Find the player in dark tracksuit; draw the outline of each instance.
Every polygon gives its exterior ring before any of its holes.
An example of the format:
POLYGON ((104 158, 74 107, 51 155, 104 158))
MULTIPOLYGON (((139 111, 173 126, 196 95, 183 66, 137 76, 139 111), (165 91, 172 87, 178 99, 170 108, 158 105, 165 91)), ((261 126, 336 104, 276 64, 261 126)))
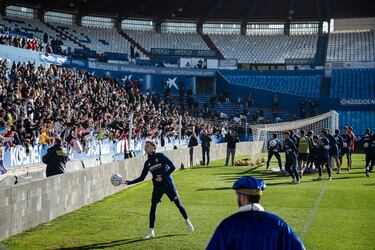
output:
POLYGON ((329 155, 330 145, 329 141, 327 137, 328 133, 326 130, 323 130, 320 135, 321 136, 320 141, 320 146, 319 144, 320 149, 319 154, 319 161, 318 168, 319 176, 318 180, 321 180, 322 178, 322 169, 324 165, 327 169, 328 175, 329 176, 328 179, 330 182, 332 178, 332 170, 329 165, 328 163, 329 159, 329 155))
POLYGON ((337 174, 339 174, 341 173, 342 157, 342 156, 343 140, 340 134, 340 130, 336 128, 334 138, 336 140, 338 151, 338 157, 339 161, 338 165, 337 174))
POLYGON ((153 189, 150 212, 149 221, 150 228, 148 232, 145 237, 146 238, 154 237, 154 233, 155 215, 157 204, 160 202, 163 195, 166 194, 170 200, 174 202, 181 214, 184 218, 187 225, 190 231, 193 232, 194 230, 193 226, 188 218, 186 211, 182 204, 180 200, 175 186, 171 174, 175 169, 175 167, 168 157, 161 153, 155 153, 156 147, 154 143, 150 141, 147 141, 145 146, 145 150, 148 157, 145 163, 142 171, 141 176, 131 181, 125 181, 124 184, 129 185, 137 183, 143 181, 150 171, 152 175, 153 189))
POLYGON ((366 175, 369 176, 369 167, 371 163, 371 157, 369 149, 370 144, 372 140, 371 130, 368 128, 365 133, 362 137, 360 141, 361 144, 363 149, 364 149, 365 156, 366 168, 366 175))
MULTIPOLYGON (((309 140, 310 150, 311 152, 311 147, 313 143, 313 137, 314 133, 311 129, 309 132, 308 130, 307 136, 309 140)), ((307 167, 308 171, 312 171, 313 167, 313 165, 312 158, 311 160, 309 155, 308 160, 306 165, 307 165, 306 169, 307 167)))
POLYGON ((370 141, 369 142, 368 152, 370 160, 369 166, 368 164, 366 167, 366 173, 367 177, 369 177, 371 172, 372 172, 373 168, 375 165, 375 134, 373 134, 370 141))
POLYGON ((335 137, 330 132, 328 129, 324 129, 327 131, 327 138, 329 141, 329 160, 328 162, 329 166, 333 172, 335 160, 336 162, 337 170, 341 169, 341 164, 340 164, 338 148, 337 142, 335 137))
POLYGON ((292 140, 295 145, 297 145, 297 142, 299 137, 295 134, 293 130, 288 131, 290 132, 290 139, 292 140))
POLYGON ((341 163, 343 162, 342 158, 343 158, 345 154, 347 158, 347 168, 349 172, 351 169, 351 149, 350 147, 352 139, 349 133, 349 131, 348 127, 345 127, 344 130, 344 134, 342 135, 343 143, 341 154, 341 163))
POLYGON ((315 166, 317 169, 320 163, 320 142, 318 136, 314 135, 312 140, 310 149, 310 153, 309 155, 311 163, 315 165, 315 166))
POLYGON ((267 145, 268 154, 267 167, 266 166, 267 172, 269 168, 269 164, 271 160, 272 156, 275 156, 278 162, 278 164, 281 172, 282 170, 282 168, 281 157, 279 153, 282 149, 281 141, 277 138, 277 134, 273 134, 273 139, 269 140, 269 141, 267 145), (270 142, 272 145, 271 141, 275 141, 276 143, 276 145, 271 147, 270 142))
POLYGON ((285 138, 284 142, 284 146, 283 151, 284 149, 286 159, 285 160, 285 170, 291 175, 293 179, 292 183, 296 184, 300 183, 299 178, 299 177, 296 167, 297 169, 297 156, 296 152, 297 150, 296 146, 290 137, 290 133, 291 132, 288 131, 284 132, 284 138, 285 138))

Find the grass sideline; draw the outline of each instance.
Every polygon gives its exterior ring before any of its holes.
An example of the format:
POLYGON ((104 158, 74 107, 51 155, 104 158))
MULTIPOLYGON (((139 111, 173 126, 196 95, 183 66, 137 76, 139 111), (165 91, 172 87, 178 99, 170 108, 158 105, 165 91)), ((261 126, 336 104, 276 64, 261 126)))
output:
MULTIPOLYGON (((212 162, 210 167, 195 167, 190 169, 177 171, 173 174, 181 199, 196 229, 194 234, 189 233, 183 220, 175 206, 164 195, 163 202, 158 206, 155 230, 156 237, 149 240, 141 240, 148 228, 148 215, 150 204, 152 185, 150 181, 135 186, 68 214, 1 242, 0 245, 6 249, 152 249, 204 249, 220 221, 237 211, 236 198, 231 188, 232 183, 241 176, 250 175, 261 178, 266 182, 267 188, 261 201, 266 210, 275 213, 284 219, 303 240, 307 249, 375 249, 375 211, 375 173, 368 179, 364 174, 364 155, 354 155, 352 173, 334 174, 332 182, 327 183, 326 178, 321 182, 313 181, 317 174, 304 176, 300 185, 290 185, 290 178, 276 173, 265 174, 265 167, 224 167, 223 160, 212 162), (317 203, 319 195, 321 200, 317 203)), ((276 162, 272 162, 271 167, 276 168, 276 162)))

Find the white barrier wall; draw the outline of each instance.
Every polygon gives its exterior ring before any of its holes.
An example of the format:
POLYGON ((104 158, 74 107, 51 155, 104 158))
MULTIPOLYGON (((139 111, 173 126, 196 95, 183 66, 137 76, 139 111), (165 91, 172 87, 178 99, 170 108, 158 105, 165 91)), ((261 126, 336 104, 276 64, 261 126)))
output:
MULTIPOLYGON (((33 181, 28 183, 21 183, 12 187, 7 187, 0 189, 0 240, 2 240, 60 216, 102 199, 108 196, 127 188, 126 186, 115 187, 110 184, 110 178, 113 173, 118 173, 127 179, 133 179, 140 175, 146 157, 137 157, 93 167, 33 181)), ((175 164, 179 170, 182 162, 186 167, 189 166, 189 153, 187 148, 178 149, 164 152, 175 164)), ((243 142, 238 144, 236 155, 252 154, 261 152, 263 147, 263 142, 243 142)), ((210 152, 211 160, 222 159, 226 154, 226 144, 212 144, 210 152)), ((199 146, 194 148, 194 162, 197 163, 201 160, 201 147, 199 146)), ((147 178, 151 177, 150 173, 147 178)))

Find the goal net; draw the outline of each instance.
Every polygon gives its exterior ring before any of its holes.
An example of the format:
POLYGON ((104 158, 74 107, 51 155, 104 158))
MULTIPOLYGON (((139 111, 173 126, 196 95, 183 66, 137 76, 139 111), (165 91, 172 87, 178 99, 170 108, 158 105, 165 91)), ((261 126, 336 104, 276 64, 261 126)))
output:
POLYGON ((295 121, 279 123, 270 124, 250 125, 252 131, 253 137, 253 141, 261 141, 265 142, 263 150, 266 151, 267 144, 266 142, 271 139, 273 134, 277 134, 279 139, 283 141, 283 132, 286 131, 292 130, 299 135, 299 130, 305 130, 305 135, 308 131, 312 130, 315 135, 319 135, 323 128, 328 128, 333 133, 338 127, 338 121, 339 117, 338 113, 334 111, 332 111, 313 117, 295 121))

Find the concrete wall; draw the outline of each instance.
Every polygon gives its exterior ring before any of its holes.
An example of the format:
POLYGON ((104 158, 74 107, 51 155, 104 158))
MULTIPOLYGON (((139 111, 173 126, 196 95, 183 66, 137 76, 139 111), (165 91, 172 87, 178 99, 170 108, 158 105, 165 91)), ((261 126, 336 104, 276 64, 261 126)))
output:
MULTIPOLYGON (((142 169, 146 157, 139 157, 105 164, 98 166, 66 173, 65 174, 37 180, 26 183, 21 183, 12 187, 5 187, 0 190, 0 240, 2 240, 60 216, 102 199, 108 196, 127 188, 126 186, 115 187, 110 184, 110 178, 113 173, 118 173, 127 179, 132 179, 138 177, 142 169)), ((187 148, 164 152, 175 164, 178 169, 182 162, 186 167, 189 166, 189 156, 187 148)), ((237 155, 251 154, 261 152, 263 146, 263 142, 243 142, 238 145, 237 151, 237 155)), ((221 159, 225 156, 226 148, 226 144, 215 144, 211 146, 211 160, 221 159)), ((194 150, 194 162, 197 163, 201 160, 201 148, 197 146, 194 150)), ((150 173, 147 178, 151 177, 150 173)))

